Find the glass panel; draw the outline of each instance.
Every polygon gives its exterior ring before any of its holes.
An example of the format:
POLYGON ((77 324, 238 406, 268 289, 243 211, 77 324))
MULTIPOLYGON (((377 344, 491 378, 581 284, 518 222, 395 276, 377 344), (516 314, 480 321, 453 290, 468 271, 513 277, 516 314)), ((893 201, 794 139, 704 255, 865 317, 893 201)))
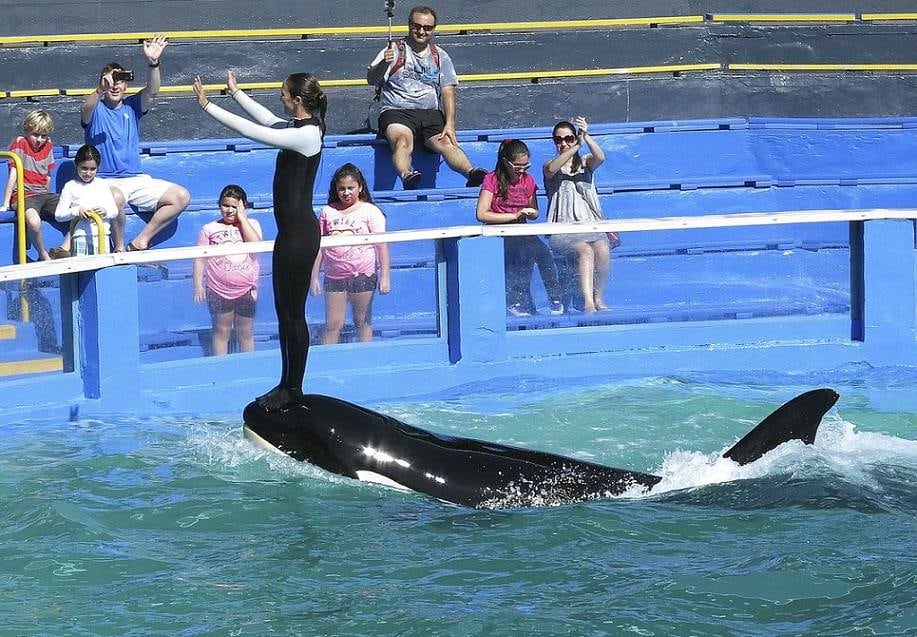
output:
POLYGON ((232 255, 211 257, 219 271, 232 273, 251 257, 256 260, 260 270, 256 289, 233 299, 218 293, 219 288, 208 285, 207 260, 201 262, 204 293, 196 296, 194 282, 194 258, 138 265, 138 288, 140 331, 140 363, 150 363, 222 354, 235 354, 246 351, 277 348, 276 323, 270 279, 270 254, 258 253, 252 255, 232 255))
POLYGON ((850 265, 846 224, 830 224, 842 231, 841 236, 831 230, 822 235, 820 241, 806 239, 799 235, 778 240, 774 235, 753 237, 754 228, 695 230, 688 237, 684 231, 629 234, 625 239, 632 243, 632 249, 616 251, 606 296, 610 302, 612 323, 629 323, 712 320, 780 316, 848 313, 850 309, 850 265), (723 240, 727 232, 732 238, 723 240))
MULTIPOLYGON (((61 277, 53 276, 21 281, 15 281, 2 284, 3 319, 0 323, 0 378, 6 379, 35 374, 58 373, 64 370, 64 344, 70 340, 63 337, 61 314, 61 277)), ((72 371, 72 356, 66 355, 68 371, 72 371)))
MULTIPOLYGON (((278 335, 271 280, 271 254, 255 254, 260 270, 252 320, 246 319, 252 305, 249 299, 230 301, 220 300, 212 289, 200 303, 195 301, 192 259, 145 264, 138 267, 138 284, 140 327, 140 363, 151 363, 208 356, 228 351, 229 355, 246 351, 246 330, 250 326, 254 350, 278 349, 278 335)), ((377 283, 374 292, 365 292, 366 279, 343 282, 330 292, 326 289, 324 271, 320 277, 323 287, 316 296, 310 294, 306 307, 312 344, 407 338, 439 335, 437 258, 435 241, 392 244, 390 248, 390 293, 382 294, 377 283), (365 301, 369 301, 369 324, 361 329, 362 321, 356 326, 353 317, 354 302, 359 313, 365 301), (339 326, 327 330, 329 308, 338 319, 339 326), (346 292, 348 286, 357 293, 346 292), (342 285, 346 291, 336 291, 342 285)), ((225 268, 244 258, 240 255, 235 257, 210 257, 214 259, 232 259, 225 268)))
POLYGON ((620 244, 611 251, 609 276, 601 286, 601 269, 594 267, 594 290, 600 286, 602 294, 593 296, 593 302, 609 309, 592 312, 583 298, 589 287, 581 285, 580 253, 600 263, 601 250, 585 252, 583 242, 566 251, 554 240, 550 261, 546 256, 546 242, 517 242, 515 258, 507 247, 508 329, 517 330, 609 324, 711 320, 775 316, 846 313, 850 312, 850 267, 847 223, 819 224, 636 232, 620 235, 620 244), (523 298, 520 316, 512 310, 512 259, 521 258, 523 265, 515 267, 520 284, 515 298, 523 298), (550 307, 551 265, 556 273, 563 314, 550 307), (543 262, 548 275, 540 276, 543 262))
MULTIPOLYGON (((399 339, 439 335, 437 258, 436 243, 432 240, 397 243, 388 245, 390 260, 390 293, 382 294, 378 284, 374 294, 363 293, 365 280, 329 279, 327 269, 323 267, 322 280, 322 294, 312 299, 308 305, 308 316, 314 342, 329 344, 366 340, 399 339), (354 320, 354 309, 360 317, 369 300, 370 325, 354 320), (349 292, 346 288, 354 289, 357 293, 349 292)), ((329 260, 323 259, 326 266, 329 260)))

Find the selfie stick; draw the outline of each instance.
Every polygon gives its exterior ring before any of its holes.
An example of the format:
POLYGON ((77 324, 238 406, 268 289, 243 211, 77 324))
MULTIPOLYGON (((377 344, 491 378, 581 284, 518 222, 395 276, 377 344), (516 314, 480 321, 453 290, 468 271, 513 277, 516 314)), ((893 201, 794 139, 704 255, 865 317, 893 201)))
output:
POLYGON ((394 0, 385 0, 385 9, 388 20, 388 41, 389 47, 392 43, 392 21, 394 13, 394 0))

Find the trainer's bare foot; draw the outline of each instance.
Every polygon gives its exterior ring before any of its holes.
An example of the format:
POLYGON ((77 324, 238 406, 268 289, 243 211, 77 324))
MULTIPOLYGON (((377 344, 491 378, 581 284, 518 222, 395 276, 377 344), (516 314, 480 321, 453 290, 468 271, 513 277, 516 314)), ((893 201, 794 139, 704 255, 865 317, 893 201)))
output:
POLYGON ((267 412, 273 412, 280 411, 301 403, 303 399, 303 394, 301 390, 293 390, 279 385, 265 394, 256 398, 257 404, 267 412))
POLYGON ((594 297, 594 304, 595 310, 600 312, 605 311, 609 309, 601 297, 594 297))

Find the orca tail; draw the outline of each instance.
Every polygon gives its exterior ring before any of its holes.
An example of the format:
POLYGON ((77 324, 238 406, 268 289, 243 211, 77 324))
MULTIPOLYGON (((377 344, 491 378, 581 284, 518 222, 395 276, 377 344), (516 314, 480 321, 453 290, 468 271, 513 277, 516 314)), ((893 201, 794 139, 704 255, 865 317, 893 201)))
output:
POLYGON ((743 465, 753 462, 781 444, 796 439, 802 440, 805 444, 812 444, 824 415, 838 400, 839 394, 831 389, 817 389, 802 394, 792 399, 783 405, 766 418, 722 456, 743 465))

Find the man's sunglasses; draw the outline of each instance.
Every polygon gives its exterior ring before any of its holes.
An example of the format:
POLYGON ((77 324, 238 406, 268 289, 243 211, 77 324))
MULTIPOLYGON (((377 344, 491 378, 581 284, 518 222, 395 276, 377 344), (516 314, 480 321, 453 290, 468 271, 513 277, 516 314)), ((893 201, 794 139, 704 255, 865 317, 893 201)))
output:
POLYGON ((553 136, 553 140, 555 144, 559 144, 565 142, 569 144, 573 144, 576 140, 576 137, 572 135, 567 135, 565 136, 553 136))
POLYGON ((431 32, 435 30, 436 25, 425 25, 412 22, 409 25, 411 29, 421 31, 427 32, 431 32))

